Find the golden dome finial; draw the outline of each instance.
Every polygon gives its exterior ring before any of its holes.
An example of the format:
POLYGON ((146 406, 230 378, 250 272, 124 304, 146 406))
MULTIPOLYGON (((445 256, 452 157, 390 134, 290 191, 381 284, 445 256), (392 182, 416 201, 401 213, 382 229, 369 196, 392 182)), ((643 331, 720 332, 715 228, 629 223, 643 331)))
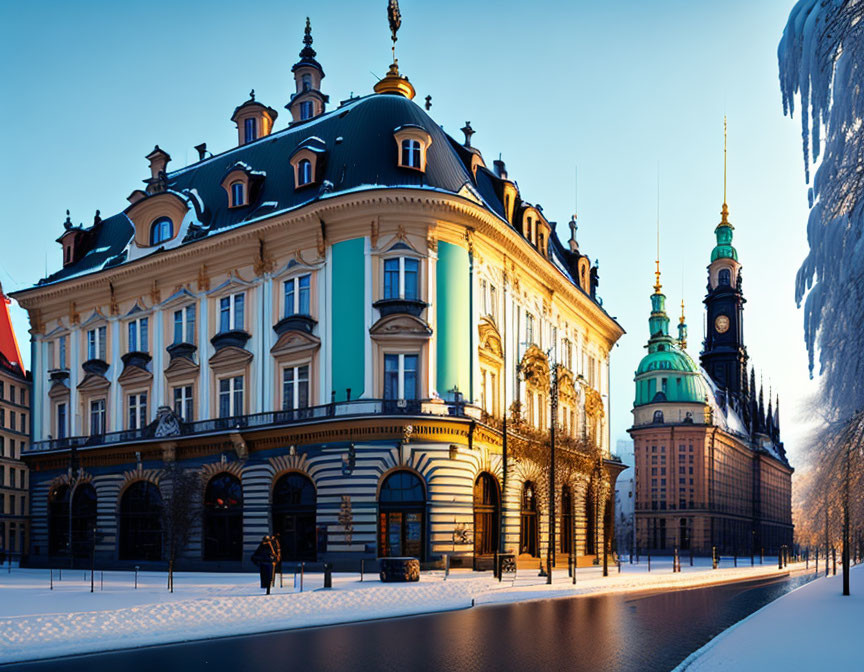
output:
POLYGON ((401 95, 413 100, 416 92, 407 77, 399 73, 398 60, 395 55, 395 49, 398 31, 401 26, 401 13, 399 7, 398 0, 388 0, 388 20, 391 33, 393 62, 391 64, 385 77, 377 82, 373 88, 376 93, 393 94, 401 95))
POLYGON ((679 324, 684 324, 685 322, 685 311, 684 313, 685 306, 683 298, 681 301, 681 314, 679 320, 679 324))
POLYGON ((655 278, 655 283, 654 287, 655 293, 656 294, 662 293, 661 292, 662 287, 660 279, 661 274, 660 269, 660 263, 659 258, 654 262, 656 263, 655 278))

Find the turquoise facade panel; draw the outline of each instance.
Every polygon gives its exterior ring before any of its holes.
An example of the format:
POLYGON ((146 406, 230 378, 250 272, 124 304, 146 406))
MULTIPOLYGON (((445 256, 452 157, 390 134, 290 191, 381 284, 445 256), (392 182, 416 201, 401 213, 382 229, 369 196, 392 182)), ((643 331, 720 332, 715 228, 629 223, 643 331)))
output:
POLYGON ((435 302, 437 327, 437 370, 436 383, 438 395, 446 399, 454 399, 453 389, 458 389, 467 401, 471 401, 471 348, 473 341, 471 331, 470 308, 470 262, 467 250, 455 244, 439 242, 436 277, 437 293, 435 302))
POLYGON ((332 246, 332 282, 330 323, 332 387, 336 394, 336 401, 345 400, 350 387, 352 400, 358 398, 364 393, 365 377, 365 339, 366 333, 364 321, 365 309, 365 243, 363 237, 337 243, 332 246))

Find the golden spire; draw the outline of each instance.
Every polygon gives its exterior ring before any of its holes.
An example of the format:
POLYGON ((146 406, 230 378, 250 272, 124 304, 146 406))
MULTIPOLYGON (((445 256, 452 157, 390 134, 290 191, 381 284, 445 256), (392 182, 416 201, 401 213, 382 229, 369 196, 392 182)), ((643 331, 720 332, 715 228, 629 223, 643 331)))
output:
POLYGON ((661 271, 660 270, 660 203, 659 199, 660 189, 659 166, 658 165, 657 186, 657 210, 656 233, 656 258, 655 262, 656 266, 655 275, 655 284, 654 286, 655 294, 660 294, 662 287, 660 280, 661 271))
POLYGON ((684 324, 685 322, 685 314, 684 310, 685 306, 683 298, 681 301, 681 314, 679 320, 679 324, 684 324))
POLYGON ((727 197, 727 119, 725 114, 724 116, 724 135, 723 180, 723 201, 721 211, 721 225, 728 225, 728 207, 726 199, 727 197))
POLYGON ((398 31, 401 26, 401 14, 397 0, 388 0, 388 20, 391 33, 393 62, 391 64, 385 77, 377 82, 373 88, 376 93, 401 95, 413 100, 416 92, 407 77, 399 73, 398 60, 395 55, 395 49, 398 31))

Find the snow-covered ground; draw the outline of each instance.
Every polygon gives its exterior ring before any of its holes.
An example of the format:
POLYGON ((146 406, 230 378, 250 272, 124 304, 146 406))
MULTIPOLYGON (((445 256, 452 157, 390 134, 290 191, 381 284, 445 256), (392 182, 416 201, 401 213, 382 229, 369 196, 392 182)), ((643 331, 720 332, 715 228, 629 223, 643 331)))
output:
POLYGON ((860 639, 864 625, 864 566, 858 564, 850 574, 851 596, 842 596, 842 577, 839 571, 836 576, 819 578, 785 595, 726 630, 685 660, 675 671, 700 672, 763 672, 767 670, 845 670, 862 669, 860 639))
POLYGON ((697 559, 694 568, 685 560, 680 573, 671 572, 671 559, 653 559, 650 574, 644 561, 638 565, 609 566, 610 575, 604 578, 600 567, 578 569, 575 587, 565 570, 555 570, 551 586, 533 570, 520 570, 515 578, 497 582, 489 572, 454 571, 445 579, 443 572, 424 572, 417 584, 381 584, 375 574, 367 574, 362 583, 358 574, 335 574, 333 590, 323 590, 323 574, 305 574, 302 594, 294 591, 293 575, 287 573, 271 597, 262 594, 255 574, 176 573, 174 594, 166 592, 166 573, 140 572, 135 590, 133 572, 105 572, 103 588, 100 573, 95 576, 95 592, 90 593, 90 575, 82 570, 65 570, 60 580, 55 569, 53 591, 49 571, 12 568, 11 574, 0 569, 0 663, 197 639, 296 628, 457 609, 484 604, 571 596, 592 593, 688 587, 781 573, 775 560, 766 558, 763 566, 750 567, 749 558, 734 569, 730 558, 717 570, 710 569, 710 559, 697 559))

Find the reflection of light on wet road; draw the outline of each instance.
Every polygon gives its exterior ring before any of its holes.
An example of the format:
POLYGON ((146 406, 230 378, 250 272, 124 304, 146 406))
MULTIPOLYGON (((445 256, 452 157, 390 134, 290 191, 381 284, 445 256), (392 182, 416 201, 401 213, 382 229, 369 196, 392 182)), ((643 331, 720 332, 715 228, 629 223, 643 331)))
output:
POLYGON ((728 626, 814 576, 771 579, 670 592, 584 597, 487 606, 458 612, 173 645, 10 667, 9 669, 81 672, 97 669, 122 669, 126 672, 161 672, 173 669, 194 672, 201 670, 277 670, 392 671, 429 671, 586 670, 640 671, 668 670, 728 626))

